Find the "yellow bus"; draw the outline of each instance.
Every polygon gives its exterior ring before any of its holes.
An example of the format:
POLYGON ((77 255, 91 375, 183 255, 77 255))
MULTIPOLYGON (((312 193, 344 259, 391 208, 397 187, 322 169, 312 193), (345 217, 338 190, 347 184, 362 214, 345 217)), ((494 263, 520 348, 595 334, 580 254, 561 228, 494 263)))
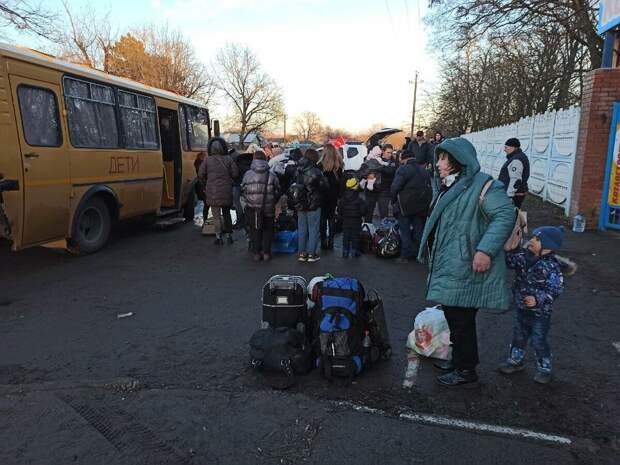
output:
POLYGON ((72 64, 32 50, 0 44, 0 239, 10 239, 13 251, 65 239, 70 251, 91 254, 104 246, 116 221, 139 216, 159 217, 169 223, 193 218, 196 152, 205 150, 212 132, 208 109, 197 101, 78 65, 72 64))

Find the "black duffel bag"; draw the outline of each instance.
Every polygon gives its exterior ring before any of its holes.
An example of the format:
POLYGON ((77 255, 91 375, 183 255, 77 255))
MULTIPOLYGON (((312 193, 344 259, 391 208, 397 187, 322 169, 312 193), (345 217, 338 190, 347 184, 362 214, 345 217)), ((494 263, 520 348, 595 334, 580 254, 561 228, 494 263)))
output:
POLYGON ((295 375, 308 373, 312 367, 311 349, 304 335, 295 329, 285 327, 260 329, 253 334, 250 340, 250 354, 251 364, 255 369, 284 374, 286 378, 277 378, 271 377, 265 378, 268 384, 275 389, 286 389, 295 384, 295 375))
POLYGON ((385 360, 391 358, 392 350, 386 318, 383 302, 380 296, 376 290, 372 289, 367 293, 367 297, 364 302, 365 314, 365 326, 369 333, 373 346, 378 349, 378 355, 385 360))

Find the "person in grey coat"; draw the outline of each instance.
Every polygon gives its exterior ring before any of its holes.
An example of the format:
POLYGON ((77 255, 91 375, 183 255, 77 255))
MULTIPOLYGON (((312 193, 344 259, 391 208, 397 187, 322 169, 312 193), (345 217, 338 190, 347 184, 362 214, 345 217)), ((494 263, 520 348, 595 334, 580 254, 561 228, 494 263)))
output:
POLYGON ((255 261, 263 260, 267 261, 271 259, 271 244, 274 232, 274 221, 276 209, 276 204, 280 194, 280 188, 277 175, 270 171, 265 153, 257 150, 254 154, 250 169, 245 174, 241 183, 241 193, 242 201, 245 205, 245 216, 251 239, 251 243, 255 261))
POLYGON ((238 168, 228 153, 228 146, 224 139, 217 137, 209 140, 207 148, 208 155, 199 168, 198 178, 205 186, 206 205, 211 207, 214 219, 216 236, 215 245, 222 245, 224 234, 228 243, 232 245, 232 224, 230 210, 233 204, 233 180, 239 175, 238 168))

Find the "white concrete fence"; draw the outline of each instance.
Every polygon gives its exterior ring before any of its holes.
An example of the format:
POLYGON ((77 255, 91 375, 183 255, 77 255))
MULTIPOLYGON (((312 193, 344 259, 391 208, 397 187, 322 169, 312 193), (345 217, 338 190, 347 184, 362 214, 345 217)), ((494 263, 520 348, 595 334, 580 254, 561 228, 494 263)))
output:
POLYGON ((580 116, 580 107, 573 107, 563 110, 553 111, 524 118, 515 123, 463 135, 476 147, 482 170, 496 178, 506 158, 503 150, 505 141, 509 138, 516 137, 520 140, 522 150, 529 156, 531 172, 528 184, 531 193, 564 209, 566 216, 569 210, 580 116))

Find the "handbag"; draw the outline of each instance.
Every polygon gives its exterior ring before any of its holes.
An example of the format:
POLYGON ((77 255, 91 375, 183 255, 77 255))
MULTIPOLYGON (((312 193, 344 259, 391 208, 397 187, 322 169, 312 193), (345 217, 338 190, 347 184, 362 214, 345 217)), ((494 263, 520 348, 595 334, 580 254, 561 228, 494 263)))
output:
MULTIPOLYGON (((524 236, 528 233, 527 214, 528 213, 515 207, 516 216, 515 223, 510 235, 504 244, 504 251, 510 251, 522 246, 524 236)), ((486 183, 481 191, 479 199, 479 204, 481 212, 487 222, 489 222, 489 220, 482 208, 482 204, 489 189, 494 181, 493 178, 486 183)))
POLYGON ((370 223, 363 223, 361 227, 360 236, 360 247, 362 253, 368 253, 372 252, 372 246, 375 227, 370 223))

